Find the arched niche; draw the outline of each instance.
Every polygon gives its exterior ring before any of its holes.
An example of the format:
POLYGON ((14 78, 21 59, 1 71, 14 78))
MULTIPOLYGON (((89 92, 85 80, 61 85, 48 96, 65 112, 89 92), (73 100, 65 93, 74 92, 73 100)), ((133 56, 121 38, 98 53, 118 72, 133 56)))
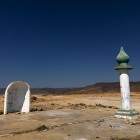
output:
POLYGON ((6 89, 5 93, 4 102, 4 114, 15 112, 30 112, 30 89, 29 85, 25 82, 19 81, 14 82, 10 83, 6 89))

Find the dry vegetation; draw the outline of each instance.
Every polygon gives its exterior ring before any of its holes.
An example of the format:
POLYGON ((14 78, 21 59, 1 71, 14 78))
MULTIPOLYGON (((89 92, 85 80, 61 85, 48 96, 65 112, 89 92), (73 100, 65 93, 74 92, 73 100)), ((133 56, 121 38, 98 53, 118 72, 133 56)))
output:
MULTIPOLYGON (((105 104, 95 102, 94 99, 100 99, 98 100, 107 99, 116 98, 120 98, 120 94, 118 93, 109 93, 99 94, 101 93, 95 94, 96 93, 92 94, 91 93, 89 94, 58 94, 60 95, 54 94, 47 94, 31 95, 30 101, 31 103, 31 112, 36 111, 43 111, 59 109, 73 109, 77 110, 82 109, 91 109, 99 107, 110 108, 112 108, 117 109, 118 107, 111 105, 103 105, 105 104)), ((0 96, 0 114, 3 114, 4 100, 4 96, 0 96)), ((133 99, 140 99, 140 93, 138 92, 132 92, 131 95, 133 99)))

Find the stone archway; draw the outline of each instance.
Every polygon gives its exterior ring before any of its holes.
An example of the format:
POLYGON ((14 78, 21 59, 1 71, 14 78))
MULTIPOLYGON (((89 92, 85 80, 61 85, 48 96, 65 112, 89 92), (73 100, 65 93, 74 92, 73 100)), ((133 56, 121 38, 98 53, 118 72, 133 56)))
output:
POLYGON ((15 81, 17 82, 12 82, 11 85, 10 83, 6 89, 5 93, 4 106, 4 114, 15 112, 30 112, 30 89, 29 85, 25 82, 19 81, 15 81))

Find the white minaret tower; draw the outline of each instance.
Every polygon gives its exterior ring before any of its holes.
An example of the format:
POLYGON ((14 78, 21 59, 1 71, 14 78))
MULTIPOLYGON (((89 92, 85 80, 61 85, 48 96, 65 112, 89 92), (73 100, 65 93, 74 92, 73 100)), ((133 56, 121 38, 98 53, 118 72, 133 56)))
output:
POLYGON ((125 118, 129 119, 138 118, 139 113, 135 111, 135 110, 131 108, 130 91, 129 79, 128 70, 133 69, 132 67, 128 65, 129 59, 129 57, 125 52, 122 46, 120 52, 118 55, 116 59, 119 64, 119 66, 115 67, 115 70, 119 70, 120 76, 120 83, 121 99, 121 109, 117 111, 117 114, 116 112, 115 117, 121 118, 125 118))

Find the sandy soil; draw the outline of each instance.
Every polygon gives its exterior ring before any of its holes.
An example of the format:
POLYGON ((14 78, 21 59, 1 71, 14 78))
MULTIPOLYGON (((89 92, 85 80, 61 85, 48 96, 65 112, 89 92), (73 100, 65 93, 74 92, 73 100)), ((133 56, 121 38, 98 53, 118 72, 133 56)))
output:
MULTIPOLYGON (((128 120, 115 118, 113 115, 120 107, 120 96, 118 92, 113 94, 83 94, 61 95, 31 95, 31 113, 27 114, 21 113, 12 113, 7 115, 3 115, 3 107, 4 101, 3 96, 0 96, 0 140, 19 140, 17 139, 23 140, 27 139, 28 140, 68 140, 92 140, 96 139, 107 140, 126 140, 140 140, 140 119, 134 120, 128 120)), ((132 107, 140 112, 140 93, 131 93, 132 101, 132 107)))

